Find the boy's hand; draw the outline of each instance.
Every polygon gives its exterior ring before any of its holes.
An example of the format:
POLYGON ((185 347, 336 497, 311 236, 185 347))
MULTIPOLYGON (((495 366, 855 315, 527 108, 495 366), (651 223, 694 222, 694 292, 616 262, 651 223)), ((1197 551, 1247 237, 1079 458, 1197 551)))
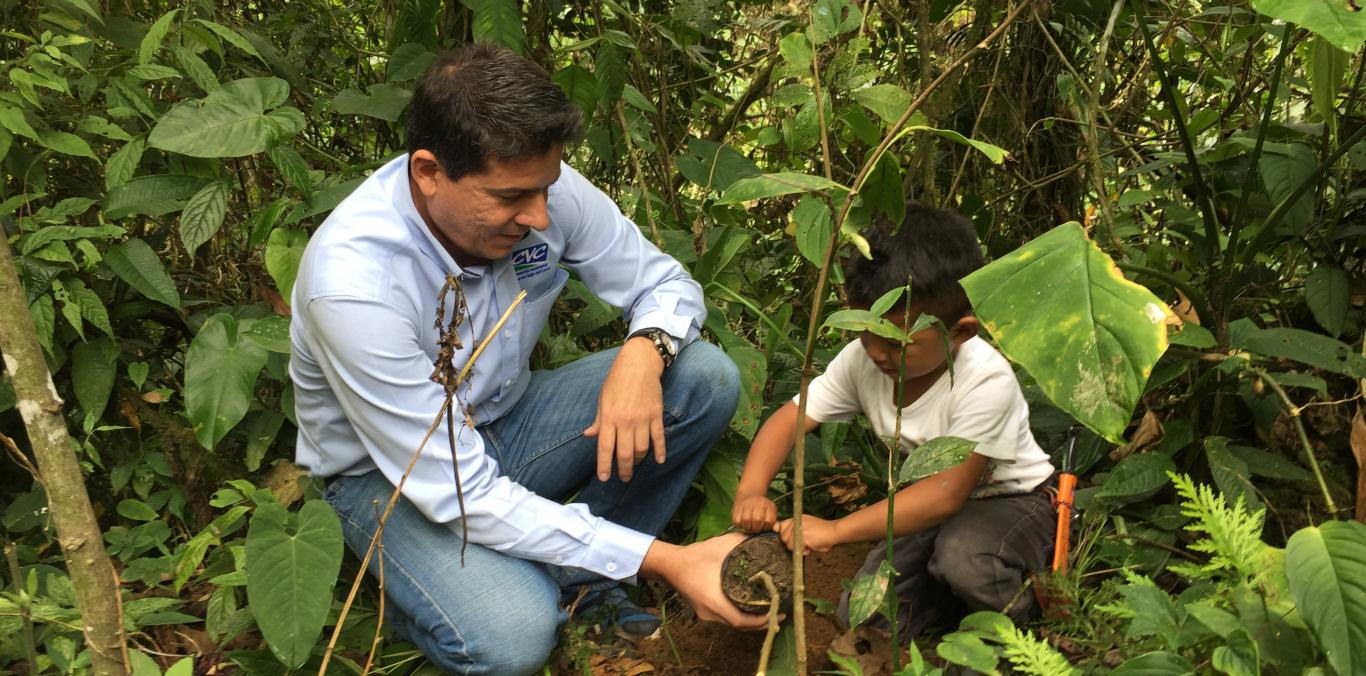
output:
POLYGON ((739 499, 735 502, 732 512, 732 521, 734 526, 749 532, 763 532, 772 530, 777 522, 777 509, 775 503, 764 495, 739 499))
MULTIPOLYGON (((808 515, 803 515, 802 520, 804 553, 828 551, 835 546, 843 543, 838 532, 837 522, 831 521, 808 515)), ((793 548, 795 533, 795 519, 787 519, 780 523, 776 529, 782 541, 789 549, 793 548)))

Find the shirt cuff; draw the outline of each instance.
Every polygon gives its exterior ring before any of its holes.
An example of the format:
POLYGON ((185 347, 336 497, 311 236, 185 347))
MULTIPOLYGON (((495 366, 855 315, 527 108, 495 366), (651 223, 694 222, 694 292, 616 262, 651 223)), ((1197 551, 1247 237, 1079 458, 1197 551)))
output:
POLYGON ((677 354, 700 334, 692 329, 692 322, 690 317, 676 315, 662 310, 652 310, 631 318, 628 330, 629 335, 639 330, 649 328, 659 328, 674 340, 675 354, 677 354))
POLYGON ((651 536, 603 519, 599 523, 589 553, 580 567, 613 580, 623 580, 636 576, 647 552, 656 537, 651 536))

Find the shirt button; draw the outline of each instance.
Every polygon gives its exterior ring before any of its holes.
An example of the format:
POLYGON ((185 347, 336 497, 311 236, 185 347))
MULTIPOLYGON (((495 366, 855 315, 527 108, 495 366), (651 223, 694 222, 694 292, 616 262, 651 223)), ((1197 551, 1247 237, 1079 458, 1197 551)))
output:
POLYGON ((562 564, 564 560, 564 556, 557 556, 554 561, 558 564, 562 564))
POLYGON ((509 379, 504 383, 504 387, 509 387, 513 384, 514 380, 509 379))
POLYGON ((605 567, 608 572, 615 572, 618 566, 613 562, 608 562, 605 567))

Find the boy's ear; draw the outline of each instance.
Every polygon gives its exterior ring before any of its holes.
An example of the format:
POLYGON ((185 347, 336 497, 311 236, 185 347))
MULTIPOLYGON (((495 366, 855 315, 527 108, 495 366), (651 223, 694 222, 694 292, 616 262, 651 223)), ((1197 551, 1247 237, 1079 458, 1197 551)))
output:
POLYGON ((973 315, 966 315, 958 320, 948 331, 950 340, 955 346, 960 345, 979 334, 981 330, 981 325, 980 320, 973 315))

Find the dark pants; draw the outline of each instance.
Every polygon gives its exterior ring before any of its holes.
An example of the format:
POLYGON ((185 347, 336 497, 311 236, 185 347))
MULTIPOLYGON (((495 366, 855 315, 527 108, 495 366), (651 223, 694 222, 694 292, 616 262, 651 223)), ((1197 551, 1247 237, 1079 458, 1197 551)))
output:
MULTIPOLYGON (((899 575, 893 580, 898 597, 898 640, 909 641, 931 625, 958 621, 966 613, 984 610, 1004 611, 1017 623, 1027 619, 1037 606, 1032 593, 1019 593, 1029 573, 1044 569, 1050 559, 1057 518, 1050 504, 1049 493, 1041 489, 1029 494, 970 499, 959 513, 935 527, 893 540, 893 563, 899 575)), ((886 556, 885 539, 870 552, 859 574, 874 574, 886 556)), ((838 610, 839 623, 847 627, 849 616, 849 591, 842 595, 838 610)), ((883 629, 891 629, 883 614, 875 614, 866 624, 883 629)))

